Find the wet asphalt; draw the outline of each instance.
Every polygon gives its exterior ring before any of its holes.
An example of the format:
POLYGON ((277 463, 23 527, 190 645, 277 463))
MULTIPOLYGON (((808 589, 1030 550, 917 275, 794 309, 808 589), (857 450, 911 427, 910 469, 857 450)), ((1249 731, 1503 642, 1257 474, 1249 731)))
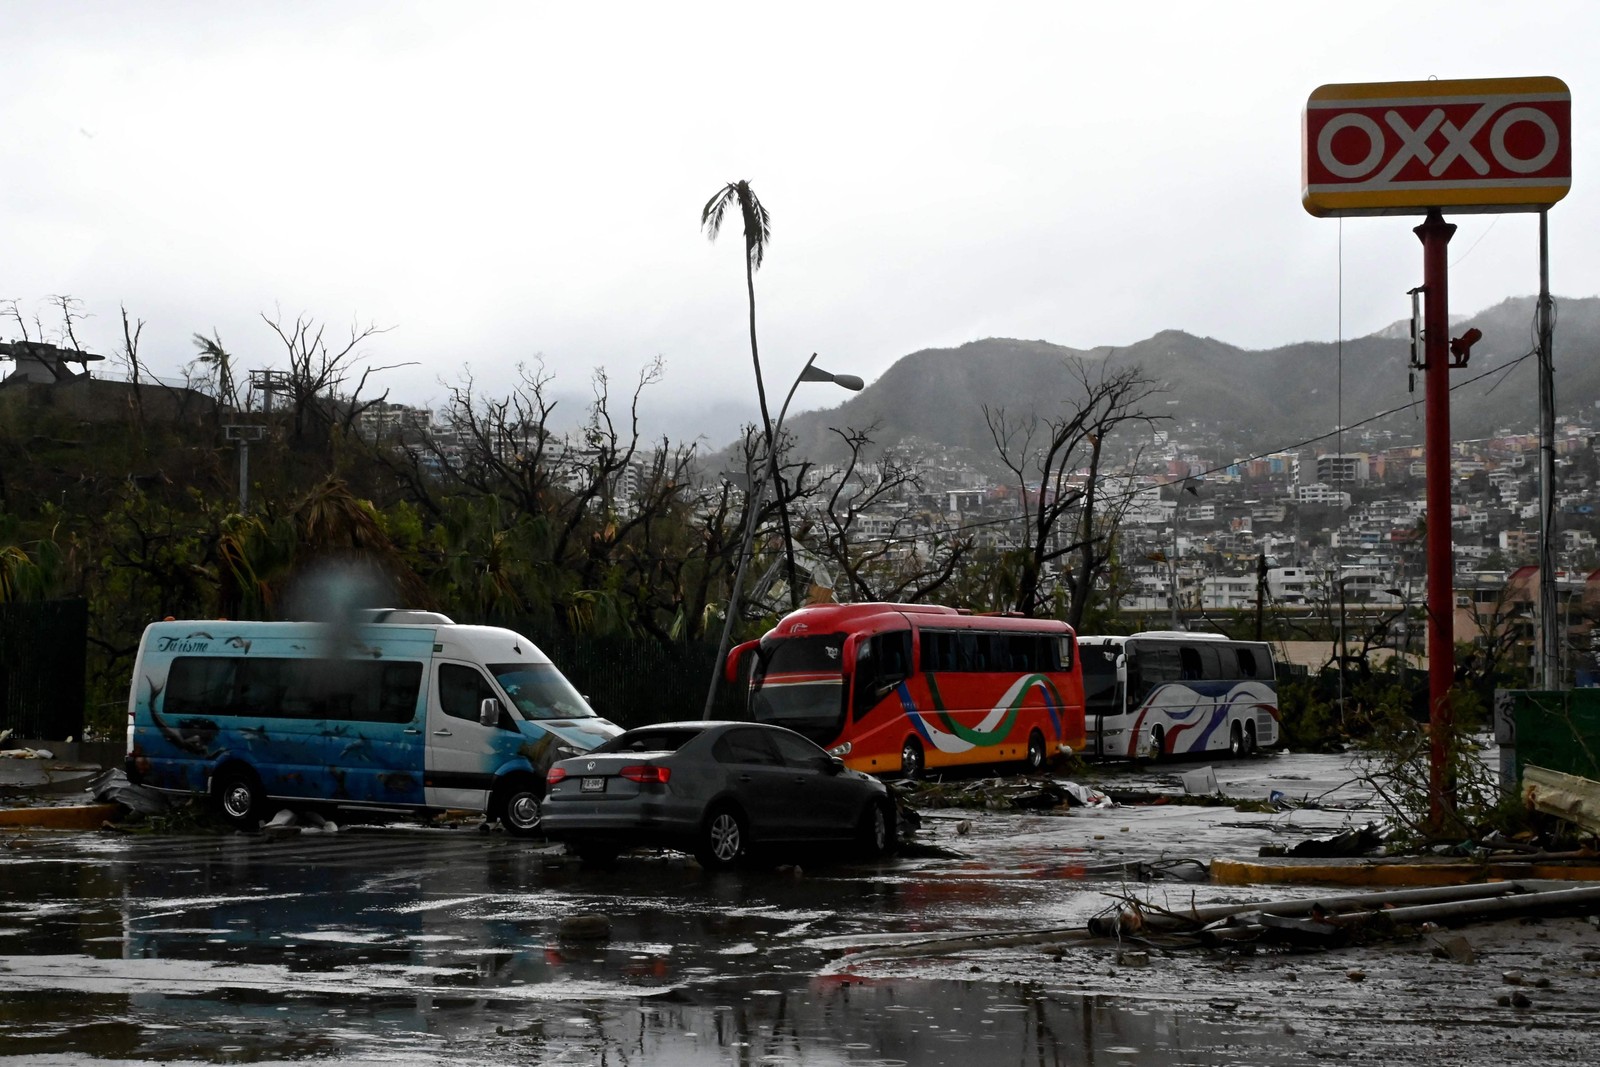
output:
MULTIPOLYGON (((1477 965, 1442 963, 1425 944, 1296 955, 1192 952, 1136 959, 1115 943, 1054 943, 1045 931, 1074 930, 1129 895, 1171 906, 1298 895, 1315 890, 1232 888, 1178 880, 1191 861, 1245 855, 1382 816, 1343 757, 1281 755, 1210 765, 1230 797, 1311 799, 1323 807, 1252 813, 1175 803, 1029 813, 958 808, 929 811, 903 856, 867 863, 820 853, 775 857, 780 863, 712 875, 672 852, 633 853, 604 870, 582 866, 554 846, 461 827, 382 826, 284 834, 25 833, 0 840, 0 1064, 336 1062, 347 1064, 1305 1064, 1382 1059, 1385 1063, 1585 1062, 1600 999, 1599 931, 1577 920, 1476 930, 1477 965), (1529 1006, 1501 1006, 1507 969, 1527 977, 1529 1006), (977 940, 917 956, 895 952, 911 941, 958 937, 977 940)), ((1176 775, 1204 764, 1117 772, 1096 784, 1180 793, 1176 775)))

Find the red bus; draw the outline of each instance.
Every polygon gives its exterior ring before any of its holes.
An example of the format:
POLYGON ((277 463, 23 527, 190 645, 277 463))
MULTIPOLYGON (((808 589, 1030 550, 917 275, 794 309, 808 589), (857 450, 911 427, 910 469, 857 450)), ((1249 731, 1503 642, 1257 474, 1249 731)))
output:
POLYGON ((1016 761, 1037 772, 1054 755, 1082 749, 1085 742, 1084 693, 1073 629, 1063 622, 971 613, 941 606, 879 603, 809 606, 787 615, 762 638, 735 647, 724 666, 728 680, 735 683, 750 656, 748 710, 752 719, 796 729, 859 771, 917 777, 928 768, 1016 761))

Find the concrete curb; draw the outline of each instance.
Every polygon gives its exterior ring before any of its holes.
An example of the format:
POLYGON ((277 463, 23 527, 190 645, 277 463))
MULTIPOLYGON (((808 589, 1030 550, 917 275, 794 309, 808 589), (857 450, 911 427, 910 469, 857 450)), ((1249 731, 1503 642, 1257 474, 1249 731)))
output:
POLYGON ((99 830, 106 821, 116 818, 122 807, 116 804, 95 804, 91 805, 11 809, 0 810, 0 829, 99 830))
POLYGON ((1214 859, 1211 864, 1211 881, 1223 885, 1273 884, 1324 884, 1366 887, 1415 887, 1461 885, 1484 881, 1540 879, 1578 881, 1600 881, 1600 862, 1573 864, 1504 863, 1476 863, 1448 860, 1439 861, 1354 859, 1346 860, 1276 858, 1267 860, 1214 859))

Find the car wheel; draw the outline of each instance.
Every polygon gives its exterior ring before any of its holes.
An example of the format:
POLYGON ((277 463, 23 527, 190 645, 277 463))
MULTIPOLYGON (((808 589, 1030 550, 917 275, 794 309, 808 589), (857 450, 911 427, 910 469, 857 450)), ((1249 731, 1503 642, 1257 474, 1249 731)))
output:
POLYGON ((1252 721, 1245 724, 1245 745, 1246 753, 1250 755, 1258 754, 1259 750, 1256 727, 1252 721))
POLYGON ((542 830, 542 814, 541 805, 543 793, 536 782, 529 778, 517 778, 501 784, 497 789, 488 814, 491 821, 499 821, 510 834, 521 837, 537 836, 542 830))
POLYGON ((568 852, 577 856, 583 864, 595 866, 607 866, 615 861, 619 853, 619 849, 612 845, 587 842, 583 843, 568 843, 567 848, 568 852))
POLYGON ((901 777, 909 780, 913 780, 921 778, 925 770, 924 752, 920 743, 914 738, 908 738, 903 745, 901 755, 901 777))
POLYGON ((886 803, 872 802, 863 813, 858 828, 857 836, 860 849, 867 858, 874 859, 892 854, 898 845, 896 822, 892 809, 886 803))
POLYGON ((1234 758, 1239 758, 1245 755, 1247 751, 1244 733, 1239 723, 1235 722, 1231 727, 1230 736, 1230 755, 1234 758))
POLYGON ((253 771, 246 767, 232 766, 224 769, 217 775, 214 785, 215 794, 223 818, 238 829, 249 831, 257 830, 261 824, 265 802, 265 796, 259 779, 253 771))
POLYGON ((728 806, 719 806, 710 813, 702 827, 699 841, 694 853, 697 860, 708 869, 724 869, 732 866, 744 856, 750 845, 747 822, 739 812, 728 806))
POLYGON ((1155 762, 1161 761, 1166 754, 1165 747, 1165 732, 1162 726, 1157 725, 1151 729, 1151 748, 1150 759, 1155 762))
POLYGON ((1047 760, 1047 752, 1044 738, 1036 729, 1029 736, 1025 760, 1025 765, 1028 773, 1035 774, 1042 772, 1045 768, 1047 760))

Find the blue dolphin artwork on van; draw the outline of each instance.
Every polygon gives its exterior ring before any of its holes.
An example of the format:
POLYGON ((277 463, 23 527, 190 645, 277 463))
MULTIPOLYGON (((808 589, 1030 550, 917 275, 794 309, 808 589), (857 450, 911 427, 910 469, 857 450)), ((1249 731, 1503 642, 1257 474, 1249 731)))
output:
POLYGON ((555 665, 525 636, 497 627, 459 625, 436 613, 387 610, 338 630, 321 623, 165 621, 148 626, 140 645, 129 696, 128 771, 131 779, 161 791, 210 795, 233 824, 251 829, 276 807, 299 805, 432 812, 455 809, 481 812, 517 835, 538 833, 546 769, 556 760, 590 750, 620 730, 594 712, 555 665))

